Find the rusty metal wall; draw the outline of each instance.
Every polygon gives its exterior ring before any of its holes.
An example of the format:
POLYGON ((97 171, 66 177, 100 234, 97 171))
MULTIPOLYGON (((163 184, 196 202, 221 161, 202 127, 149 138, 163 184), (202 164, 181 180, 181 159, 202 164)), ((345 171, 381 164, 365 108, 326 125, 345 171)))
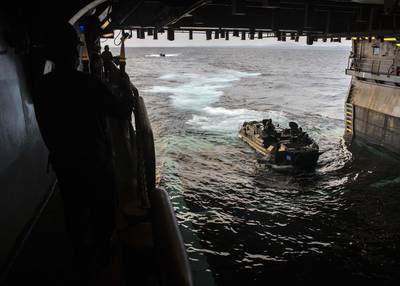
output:
POLYGON ((396 153, 400 153, 400 118, 392 116, 378 112, 359 106, 355 106, 354 122, 355 138, 360 138, 365 140, 370 143, 378 145, 396 153))
POLYGON ((399 82, 400 60, 400 47, 398 47, 395 40, 390 38, 373 38, 363 39, 357 38, 353 43, 353 52, 349 60, 350 69, 359 72, 353 74, 346 105, 348 113, 346 117, 346 132, 344 136, 363 139, 367 142, 381 146, 396 153, 400 153, 400 89, 399 82))

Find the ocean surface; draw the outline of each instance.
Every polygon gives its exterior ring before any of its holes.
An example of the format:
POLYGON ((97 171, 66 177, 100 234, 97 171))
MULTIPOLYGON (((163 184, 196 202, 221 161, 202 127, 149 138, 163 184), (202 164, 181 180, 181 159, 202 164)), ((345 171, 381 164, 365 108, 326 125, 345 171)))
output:
POLYGON ((168 191, 175 209, 190 260, 196 285, 273 285, 285 282, 360 282, 393 283, 400 278, 400 179, 399 162, 391 156, 357 143, 348 151, 341 140, 344 130, 344 104, 350 80, 344 73, 350 48, 312 47, 273 47, 189 48, 130 48, 127 52, 128 63, 127 72, 145 100, 156 140, 157 165, 160 176, 160 186, 168 191), (294 120, 318 142, 322 153, 315 171, 284 173, 271 170, 256 152, 238 138, 239 127, 244 121, 264 119, 269 118, 283 126, 294 120))

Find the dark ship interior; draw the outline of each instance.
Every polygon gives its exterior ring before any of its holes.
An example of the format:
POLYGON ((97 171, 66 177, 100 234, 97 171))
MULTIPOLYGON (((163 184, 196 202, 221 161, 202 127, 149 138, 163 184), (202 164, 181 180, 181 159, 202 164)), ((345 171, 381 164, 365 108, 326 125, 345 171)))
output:
MULTIPOLYGON (((251 40, 255 38, 275 37, 278 41, 297 40, 304 35, 310 45, 317 40, 338 42, 343 37, 385 36, 396 34, 400 25, 397 1, 391 0, 352 1, 272 0, 263 1, 219 0, 184 1, 180 0, 155 1, 141 0, 111 0, 43 1, 5 1, 0 10, 0 193, 1 228, 0 261, 2 269, 1 283, 8 285, 20 285, 28 281, 32 284, 70 285, 74 282, 70 247, 63 226, 63 211, 55 175, 48 166, 48 152, 44 144, 38 127, 32 98, 36 82, 53 68, 47 57, 42 39, 55 21, 64 21, 74 25, 84 43, 81 52, 80 70, 90 73, 90 54, 100 46, 100 38, 113 38, 115 30, 123 30, 124 37, 150 37, 157 39, 159 33, 167 33, 168 40, 174 40, 175 32, 186 32, 190 40, 195 32, 204 32, 211 40, 211 33, 217 33, 229 41, 229 35, 251 40)), ((128 226, 120 238, 114 272, 123 273, 119 276, 126 284, 151 285, 193 285, 192 275, 196 275, 190 268, 173 209, 165 191, 156 187, 155 159, 153 136, 144 101, 126 76, 124 46, 122 42, 119 64, 113 67, 110 86, 116 93, 126 86, 135 98, 134 123, 115 127, 113 134, 122 157, 128 144, 131 149, 129 156, 135 163, 122 166, 120 171, 135 179, 136 184, 130 186, 148 199, 149 213, 142 221, 128 221, 128 226), (128 134, 123 141, 120 134, 128 134)))

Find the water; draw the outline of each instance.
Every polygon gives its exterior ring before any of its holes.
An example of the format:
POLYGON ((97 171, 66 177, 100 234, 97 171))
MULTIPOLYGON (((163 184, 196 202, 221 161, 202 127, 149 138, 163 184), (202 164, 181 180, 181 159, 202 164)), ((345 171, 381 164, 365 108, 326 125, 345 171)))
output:
POLYGON ((264 285, 271 282, 316 281, 393 282, 400 278, 400 178, 397 161, 382 153, 369 152, 365 146, 354 146, 354 156, 342 145, 344 102, 350 80, 344 73, 349 49, 315 48, 236 48, 147 48, 129 49, 127 71, 145 99, 156 139, 157 165, 161 175, 160 186, 166 189, 171 197, 185 242, 197 285, 210 285, 213 279, 217 285, 231 285, 233 281, 250 285, 264 285), (258 120, 271 117, 274 122, 285 125, 293 119, 316 140, 323 151, 315 172, 287 174, 274 171, 263 164, 262 158, 236 136, 240 124, 247 120, 258 120), (158 57, 163 52, 167 57, 158 57))

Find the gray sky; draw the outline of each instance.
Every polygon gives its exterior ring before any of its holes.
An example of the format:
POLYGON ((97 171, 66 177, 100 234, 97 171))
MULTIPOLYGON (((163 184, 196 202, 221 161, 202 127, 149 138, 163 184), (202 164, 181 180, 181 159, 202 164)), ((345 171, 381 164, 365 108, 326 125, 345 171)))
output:
MULTIPOLYGON (((213 39, 207 41, 205 33, 194 33, 193 40, 188 40, 188 33, 179 33, 175 32, 175 41, 168 41, 166 38, 166 33, 158 35, 158 40, 153 40, 153 37, 146 34, 146 39, 136 39, 136 33, 133 33, 132 38, 127 40, 124 44, 128 47, 187 47, 194 46, 192 47, 205 46, 209 47, 244 46, 268 46, 297 47, 306 46, 306 38, 302 36, 297 44, 288 37, 286 42, 281 42, 274 38, 255 39, 253 40, 246 39, 245 41, 241 40, 240 37, 234 37, 230 33, 230 40, 228 41, 224 39, 213 39)), ((351 48, 351 41, 347 41, 342 38, 342 43, 332 43, 328 42, 324 43, 320 40, 309 47, 335 47, 347 49, 351 48)), ((107 45, 111 47, 115 46, 113 39, 108 39, 106 40, 102 40, 102 46, 107 45)), ((114 41, 118 44, 120 42, 118 34, 120 32, 115 31, 116 40, 114 41)))

